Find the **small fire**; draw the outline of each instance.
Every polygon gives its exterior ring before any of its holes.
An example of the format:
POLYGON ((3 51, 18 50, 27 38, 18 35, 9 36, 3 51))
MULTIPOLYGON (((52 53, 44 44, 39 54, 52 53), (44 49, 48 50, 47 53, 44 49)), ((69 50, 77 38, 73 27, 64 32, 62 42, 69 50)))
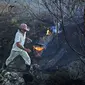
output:
POLYGON ((44 47, 37 46, 33 46, 33 47, 36 51, 40 51, 44 50, 44 47))
POLYGON ((46 35, 51 35, 52 34, 50 30, 48 29, 46 33, 46 35))

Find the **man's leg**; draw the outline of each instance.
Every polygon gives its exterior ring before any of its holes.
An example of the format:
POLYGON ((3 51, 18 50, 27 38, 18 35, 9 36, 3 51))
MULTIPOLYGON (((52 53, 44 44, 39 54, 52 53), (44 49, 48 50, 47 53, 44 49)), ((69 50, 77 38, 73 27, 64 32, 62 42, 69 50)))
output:
POLYGON ((30 57, 26 51, 21 51, 20 54, 24 60, 25 62, 25 64, 30 65, 31 65, 31 61, 30 57))
POLYGON ((24 60, 26 65, 27 69, 30 69, 31 61, 31 60, 27 52, 25 51, 21 51, 20 54, 24 60))
POLYGON ((12 50, 9 57, 7 58, 6 62, 6 66, 10 64, 8 63, 11 63, 15 57, 17 57, 19 54, 19 52, 15 51, 12 50))

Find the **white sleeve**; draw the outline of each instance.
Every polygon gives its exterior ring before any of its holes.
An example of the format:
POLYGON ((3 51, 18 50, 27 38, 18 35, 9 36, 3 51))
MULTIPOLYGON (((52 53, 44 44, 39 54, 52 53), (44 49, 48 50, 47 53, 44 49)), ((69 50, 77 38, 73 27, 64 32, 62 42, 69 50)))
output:
POLYGON ((17 32, 15 36, 15 43, 20 42, 20 33, 17 32))

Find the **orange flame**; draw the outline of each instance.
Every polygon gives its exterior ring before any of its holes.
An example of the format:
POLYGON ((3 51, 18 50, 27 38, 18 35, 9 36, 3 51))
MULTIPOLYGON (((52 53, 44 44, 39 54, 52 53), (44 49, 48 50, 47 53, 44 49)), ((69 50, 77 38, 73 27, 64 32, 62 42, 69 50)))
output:
POLYGON ((33 47, 36 51, 40 51, 44 50, 44 47, 37 46, 33 46, 33 47))

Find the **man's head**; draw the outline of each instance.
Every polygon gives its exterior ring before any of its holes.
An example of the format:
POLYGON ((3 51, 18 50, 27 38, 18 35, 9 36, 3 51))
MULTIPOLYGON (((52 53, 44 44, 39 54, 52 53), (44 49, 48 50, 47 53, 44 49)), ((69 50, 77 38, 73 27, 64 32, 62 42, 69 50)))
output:
POLYGON ((20 25, 20 30, 25 31, 25 32, 30 30, 30 28, 28 28, 27 24, 23 23, 20 25))

